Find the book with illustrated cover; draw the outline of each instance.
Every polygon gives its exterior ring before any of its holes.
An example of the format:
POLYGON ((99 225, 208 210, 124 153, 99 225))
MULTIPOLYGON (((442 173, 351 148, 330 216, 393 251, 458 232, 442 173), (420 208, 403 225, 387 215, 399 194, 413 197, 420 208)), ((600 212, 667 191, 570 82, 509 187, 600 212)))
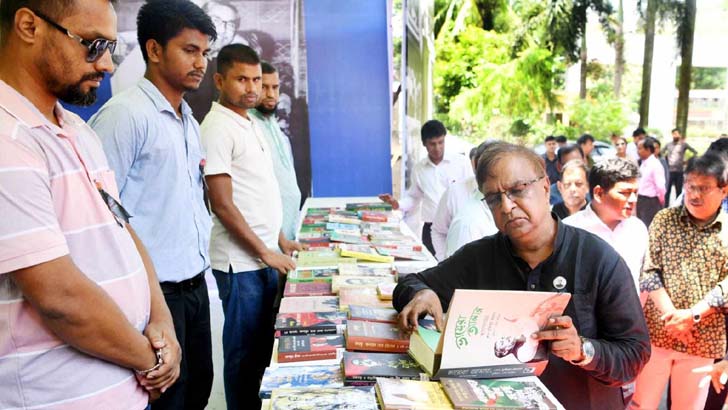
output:
POLYGON ((273 368, 286 367, 324 366, 341 366, 341 362, 343 358, 343 353, 345 352, 345 348, 338 348, 336 352, 336 357, 332 359, 323 359, 302 361, 284 362, 278 362, 278 352, 279 340, 277 337, 274 341, 269 367, 273 368))
POLYGON ((328 222, 333 223, 351 225, 357 225, 356 230, 359 231, 358 225, 362 224, 360 219, 359 219, 357 214, 350 215, 334 214, 330 214, 328 217, 328 222))
POLYGON ((380 254, 372 247, 368 245, 344 244, 340 244, 339 247, 341 256, 355 258, 360 261, 364 261, 388 263, 394 262, 394 257, 380 254))
POLYGON ((331 311, 329 312, 307 312, 285 313, 278 313, 276 317, 275 330, 282 335, 323 334, 333 334, 342 333, 347 319, 346 313, 338 311, 331 311))
POLYGON ((382 276, 387 277, 392 276, 396 277, 396 271, 391 263, 376 263, 374 264, 342 264, 338 266, 338 274, 342 276, 382 276))
POLYGON ((333 242, 338 242, 352 244, 367 244, 369 241, 368 237, 363 235, 359 234, 346 233, 342 231, 333 231, 330 236, 330 240, 333 242))
POLYGON ((542 343, 531 338, 531 334, 545 327, 550 317, 562 314, 571 296, 567 293, 479 290, 456 289, 453 295, 445 323, 444 331, 441 336, 433 335, 431 339, 422 343, 414 339, 422 336, 419 331, 414 338, 412 356, 436 379, 448 377, 479 379, 486 378, 501 378, 538 375, 544 370, 548 360, 548 343, 542 343), (432 341, 435 337, 439 338, 436 349, 431 351, 432 341), (426 357, 429 353, 435 357, 426 357))
POLYGON ((286 282, 283 297, 310 296, 330 296, 334 295, 331 283, 321 282, 286 282))
POLYGON ((345 351, 342 364, 345 385, 350 386, 373 386, 376 382, 376 377, 401 378, 416 380, 421 380, 425 375, 415 361, 408 354, 393 353, 353 352, 345 351))
POLYGON ((336 388, 298 389, 273 389, 271 396, 271 410, 378 410, 377 400, 373 389, 364 389, 352 387, 336 388))
POLYGON ((356 305, 349 305, 349 319, 354 320, 358 320, 387 323, 397 323, 398 313, 394 308, 378 308, 356 305))
POLYGON ((362 287, 358 288, 354 287, 344 287, 339 290, 339 303, 340 309, 345 311, 348 310, 349 305, 357 305, 381 308, 392 308, 392 301, 382 301, 377 295, 375 288, 367 287, 362 287))
POLYGON ((284 297, 281 301, 279 309, 279 313, 315 312, 333 312, 338 310, 338 297, 334 296, 309 296, 305 297, 284 297))
POLYGON ((487 410, 564 410, 564 408, 538 378, 533 376, 508 379, 483 379, 479 380, 450 378, 440 379, 443 388, 453 404, 455 409, 462 410, 480 409, 487 410))
POLYGON ((344 264, 349 263, 356 264, 356 259, 354 258, 341 257, 337 250, 329 249, 321 249, 319 250, 315 250, 301 251, 296 254, 296 263, 298 268, 323 267, 335 267, 340 264, 344 264))
POLYGON ((388 222, 391 223, 400 223, 401 217, 391 212, 373 211, 367 211, 363 210, 358 212, 359 218, 363 221, 367 222, 384 223, 388 222))
POLYGON ((332 285, 331 290, 335 293, 339 293, 342 288, 370 288, 376 290, 378 285, 383 283, 386 284, 394 284, 395 280, 394 276, 343 276, 339 275, 332 278, 332 285))
POLYGON ((287 283, 317 282, 331 283, 331 278, 338 273, 338 268, 299 268, 288 273, 287 278, 287 283))
POLYGON ((377 378, 376 393, 383 410, 444 410, 453 409, 453 406, 439 383, 428 381, 421 381, 397 379, 377 378))
POLYGON ((343 375, 340 366, 289 366, 291 367, 266 368, 262 381, 259 393, 259 397, 263 399, 270 398, 273 389, 286 388, 303 388, 307 389, 316 388, 334 388, 343 387, 343 375))
POLYGON ((346 339, 346 350, 382 352, 401 353, 407 353, 409 346, 409 336, 402 332, 396 324, 353 320, 349 320, 345 331, 346 339))
POLYGON ((297 335, 293 336, 281 336, 278 341, 278 363, 318 360, 335 359, 337 355, 337 349, 344 347, 344 340, 343 335, 297 335))
POLYGON ((414 247, 404 247, 382 246, 381 245, 374 248, 382 255, 388 255, 393 257, 398 260, 404 260, 427 261, 431 258, 430 257, 426 250, 422 250, 416 251, 414 247))
POLYGON ((326 231, 336 231, 344 233, 348 233, 359 234, 361 231, 359 224, 353 224, 334 222, 328 222, 326 225, 326 231))

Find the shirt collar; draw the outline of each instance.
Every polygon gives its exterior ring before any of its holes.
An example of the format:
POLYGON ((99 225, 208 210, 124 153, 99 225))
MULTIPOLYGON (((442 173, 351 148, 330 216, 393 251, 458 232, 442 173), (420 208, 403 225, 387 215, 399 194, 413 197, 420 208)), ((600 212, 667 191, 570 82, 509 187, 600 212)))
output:
POLYGON ((54 112, 60 125, 60 128, 48 120, 37 108, 34 104, 24 96, 0 79, 0 107, 21 123, 31 128, 36 128, 44 126, 50 129, 56 134, 68 136, 74 133, 65 125, 76 125, 66 113, 61 104, 57 101, 54 108, 54 112))
POLYGON ((716 227, 720 230, 725 223, 728 216, 722 209, 722 205, 718 210, 717 214, 710 222, 703 226, 698 226, 691 220, 686 205, 681 205, 679 217, 682 221, 686 223, 691 224, 701 230, 716 227))
POLYGON ((441 162, 437 165, 433 163, 428 154, 425 158, 425 163, 430 166, 435 167, 442 165, 440 164, 448 163, 452 161, 452 156, 447 153, 445 153, 441 162))
MULTIPOLYGON (((155 106, 156 109, 161 112, 168 111, 177 117, 177 112, 171 105, 158 88, 150 81, 146 78, 142 77, 138 84, 139 88, 147 95, 155 106)), ((192 110, 183 98, 181 103, 180 110, 183 116, 188 116, 192 114, 192 110)))
POLYGON ((248 129, 252 128, 253 124, 252 119, 247 119, 239 114, 225 107, 217 102, 213 102, 210 111, 214 111, 226 116, 230 118, 243 128, 248 129))

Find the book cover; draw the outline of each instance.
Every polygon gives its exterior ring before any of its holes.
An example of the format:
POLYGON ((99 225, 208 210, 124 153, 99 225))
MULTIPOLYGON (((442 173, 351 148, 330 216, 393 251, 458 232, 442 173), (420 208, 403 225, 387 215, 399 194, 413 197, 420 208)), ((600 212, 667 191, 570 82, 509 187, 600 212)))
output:
POLYGON ((540 374, 546 366, 548 358, 548 344, 532 339, 529 335, 545 327, 550 316, 562 314, 571 296, 567 293, 477 290, 456 289, 451 300, 444 331, 437 350, 441 355, 440 370, 435 374, 435 378, 447 377, 470 378, 476 379, 513 377, 540 374))
POLYGON ((360 225, 356 224, 336 222, 328 222, 326 225, 326 229, 329 231, 337 231, 347 233, 351 233, 358 234, 361 232, 360 225))
POLYGON ((344 387, 343 375, 340 366, 292 366, 290 367, 266 368, 262 381, 259 393, 259 397, 263 399, 269 399, 273 389, 286 388, 333 388, 344 387))
POLYGON ((535 409, 540 410, 564 410, 563 406, 559 403, 538 378, 533 376, 508 379, 486 379, 476 380, 468 379, 446 378, 440 379, 443 388, 453 404, 455 409, 479 409, 496 410, 500 409, 517 410, 535 409))
POLYGON ((357 305, 381 308, 391 308, 392 304, 391 301, 382 301, 377 295, 375 288, 367 287, 362 287, 358 288, 352 287, 344 287, 339 290, 340 309, 344 310, 348 310, 349 305, 357 305))
POLYGON ((345 209, 349 211, 392 211, 392 205, 388 203, 384 202, 368 202, 364 203, 347 203, 345 209))
POLYGON ((351 352, 345 351, 342 364, 345 382, 346 385, 354 385, 361 386, 374 385, 377 377, 402 378, 416 380, 420 380, 424 375, 416 362, 406 354, 391 353, 351 352))
POLYGON ((278 362, 282 363, 298 361, 323 360, 336 358, 337 354, 337 349, 344 347, 344 340, 343 335, 296 335, 294 336, 280 336, 278 346, 278 362))
POLYGON ((357 258, 357 260, 364 261, 390 263, 394 262, 394 257, 380 254, 372 247, 368 245, 346 244, 340 244, 339 247, 341 256, 357 258))
POLYGON ((315 312, 333 312, 338 310, 338 297, 334 296, 310 296, 306 297, 284 297, 281 301, 279 309, 279 313, 315 312))
POLYGON ((347 318, 346 312, 334 311, 328 312, 308 312, 286 313, 278 313, 276 317, 275 328, 282 335, 317 334, 335 334, 343 332, 343 326, 346 322, 347 318))
POLYGON ((394 284, 395 280, 393 276, 385 277, 387 276, 343 276, 339 275, 332 278, 332 286, 331 288, 334 293, 338 293, 343 288, 367 288, 376 289, 379 284, 383 283, 390 284, 394 284))
POLYGON ((356 230, 359 231, 358 225, 360 225, 361 221, 356 214, 351 215, 333 214, 328 215, 328 222, 333 223, 349 225, 356 225, 356 230))
POLYGON ((410 340, 410 346, 408 352, 411 357, 424 369, 427 374, 431 376, 435 374, 440 367, 441 356, 438 352, 438 346, 440 341, 441 333, 433 328, 429 328, 419 325, 417 332, 411 333, 410 340))
POLYGON ((409 336, 402 332, 396 324, 373 322, 354 320, 349 320, 345 331, 346 337, 346 346, 347 350, 400 353, 406 353, 409 347, 409 336))
POLYGON ((397 283, 393 281, 388 283, 379 283, 377 286, 377 292, 380 299, 390 301, 393 299, 393 293, 397 283))
POLYGON ((343 264, 338 266, 339 271, 338 274, 342 276, 383 276, 385 277, 392 276, 396 277, 396 272, 393 265, 389 263, 377 263, 373 264, 356 264, 358 265, 350 264, 343 264))
POLYGON ((287 274, 287 283, 317 282, 330 283, 333 276, 337 274, 339 268, 299 268, 287 274))
POLYGON ((379 308, 357 305, 349 305, 349 319, 354 320, 358 320, 387 323, 397 323, 398 312, 393 308, 379 308))
POLYGON ((269 367, 273 368, 284 367, 321 366, 340 366, 343 358, 343 353, 345 352, 345 348, 338 348, 336 352, 336 358, 330 359, 324 359, 300 361, 278 363, 278 352, 279 340, 277 337, 274 341, 269 367))
POLYGON ((427 261, 431 258, 430 257, 427 252, 423 250, 417 251, 412 248, 399 247, 383 246, 375 246, 376 250, 381 254, 391 256, 398 260, 404 260, 427 261))
POLYGON ((374 392, 370 389, 362 389, 354 387, 336 388, 300 389, 273 389, 271 396, 271 410, 277 410, 378 410, 377 400, 374 392))
POLYGON ((367 244, 369 241, 368 237, 364 236, 360 234, 356 234, 344 233, 340 231, 334 231, 331 233, 330 240, 333 242, 337 242, 353 244, 367 244))
POLYGON ((439 383, 435 382, 397 379, 378 378, 376 386, 377 395, 383 410, 442 410, 453 409, 453 406, 439 383))
POLYGON ((310 296, 330 296, 334 295, 331 283, 321 282, 286 282, 283 297, 310 296))

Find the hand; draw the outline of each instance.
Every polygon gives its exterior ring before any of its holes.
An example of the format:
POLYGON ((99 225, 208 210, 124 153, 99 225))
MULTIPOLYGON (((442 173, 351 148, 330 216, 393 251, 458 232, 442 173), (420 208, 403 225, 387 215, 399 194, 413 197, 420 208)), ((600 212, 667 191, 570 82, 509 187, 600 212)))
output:
POLYGON ((551 346, 551 352, 555 355, 567 361, 580 361, 584 359, 582 355, 582 342, 570 317, 565 316, 557 316, 549 319, 545 328, 538 332, 532 334, 531 337, 540 341, 548 340, 552 341, 551 346))
POLYGON ((400 328, 405 332, 409 334, 417 329, 419 317, 424 313, 430 314, 435 320, 435 324, 438 331, 442 332, 444 327, 443 324, 443 313, 440 301, 436 293, 429 289, 425 289, 416 293, 414 298, 405 306, 398 316, 398 323, 400 328))
POLYGON ((399 208, 399 204, 397 200, 390 194, 381 194, 377 197, 381 200, 391 205, 394 210, 396 210, 399 208))
POLYGON ((268 250, 261 256, 261 260, 267 265, 271 268, 276 270, 281 274, 285 275, 296 268, 296 265, 292 258, 279 252, 268 250))
POLYGON ((714 389, 717 393, 721 393, 725 386, 726 381, 728 381, 728 361, 725 359, 715 364, 693 369, 692 373, 701 373, 708 374, 699 382, 699 387, 704 387, 707 382, 711 381, 714 389))
POLYGON ((283 254, 290 256, 292 256, 294 251, 303 251, 303 246, 299 242, 287 240, 288 239, 284 239, 278 244, 283 254))
POLYGON ((157 400, 158 400, 161 395, 162 394, 160 390, 156 389, 154 389, 148 391, 150 404, 151 403, 157 400))
POLYGON ((691 331, 694 324, 692 314, 689 309, 677 309, 661 315, 661 319, 664 323, 665 328, 668 334, 672 337, 679 340, 683 343, 687 344, 692 343, 694 339, 691 331))
POLYGON ((150 322, 145 329, 144 334, 149 340, 153 349, 162 349, 164 364, 158 369, 143 376, 137 376, 140 383, 147 391, 158 390, 163 393, 172 385, 176 382, 180 374, 181 350, 172 325, 166 323, 150 322))

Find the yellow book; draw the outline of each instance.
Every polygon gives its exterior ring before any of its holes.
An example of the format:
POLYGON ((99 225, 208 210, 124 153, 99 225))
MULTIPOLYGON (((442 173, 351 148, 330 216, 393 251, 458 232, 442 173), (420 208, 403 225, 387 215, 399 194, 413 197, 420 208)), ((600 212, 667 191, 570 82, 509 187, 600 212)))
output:
POLYGON ((382 410, 444 410, 453 409, 451 402, 445 393, 441 385, 437 382, 382 378, 377 378, 376 391, 382 410))

